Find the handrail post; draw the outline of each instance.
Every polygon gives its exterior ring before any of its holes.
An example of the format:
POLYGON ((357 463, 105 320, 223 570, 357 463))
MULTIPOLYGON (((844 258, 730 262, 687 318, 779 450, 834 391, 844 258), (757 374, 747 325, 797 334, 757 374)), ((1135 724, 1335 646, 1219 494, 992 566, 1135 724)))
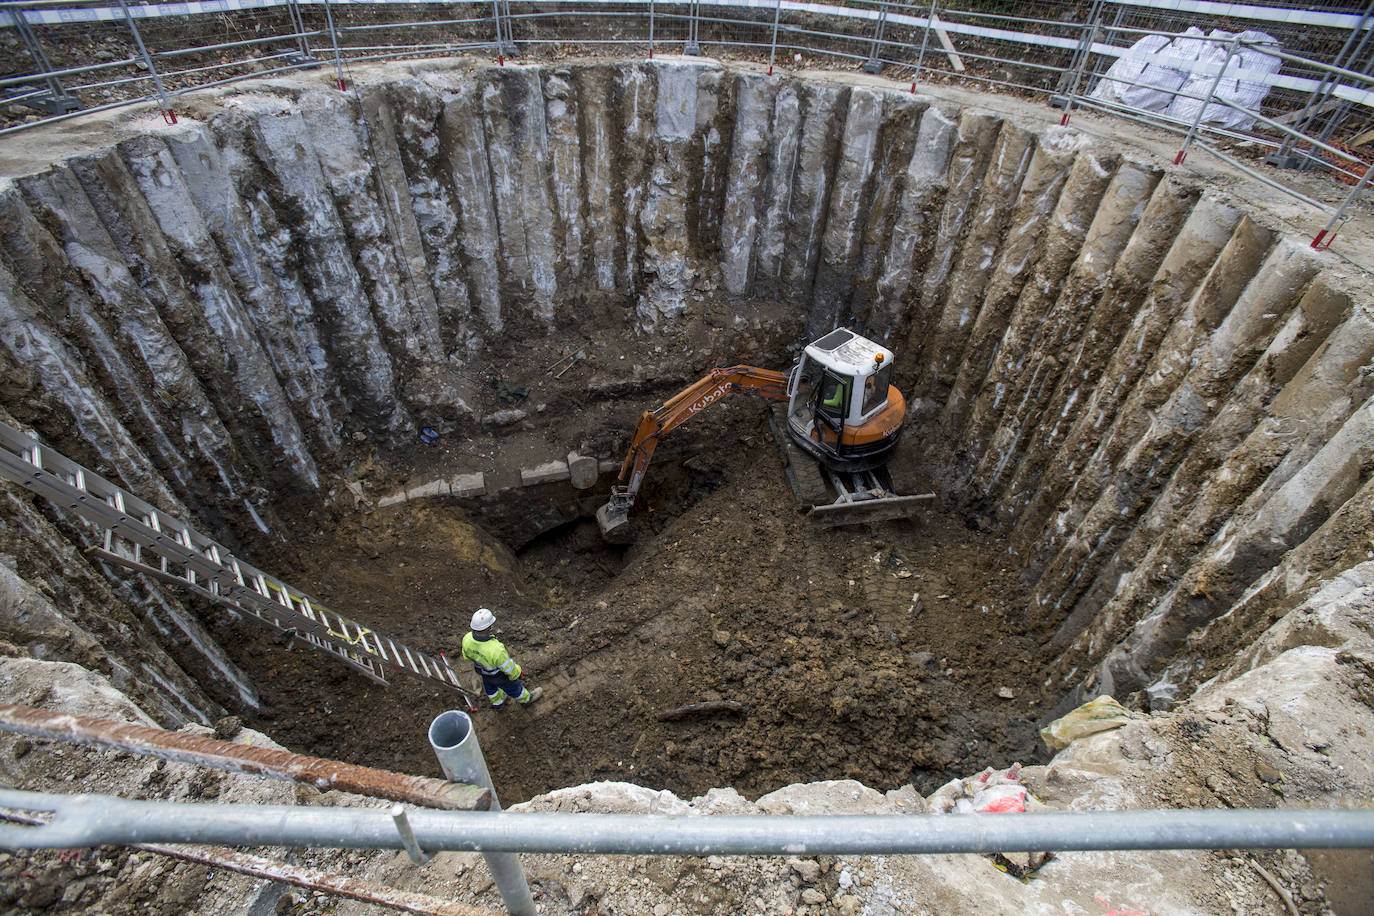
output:
POLYGON ((1202 121, 1206 108, 1210 105, 1221 80, 1227 69, 1238 46, 1238 36, 1232 38, 1229 44, 1226 57, 1210 86, 1208 94, 1199 107, 1197 114, 1174 161, 1175 166, 1182 164, 1186 157, 1188 149, 1194 138, 1202 121))
POLYGON ((772 29, 768 75, 773 75, 777 44, 780 16, 781 0, 776 0, 775 5, 775 14, 772 29))
POLYGON ((499 66, 504 66, 504 39, 501 20, 501 15, 500 0, 492 0, 493 4, 493 16, 496 33, 495 47, 497 52, 499 66))
POLYGON ((167 97, 159 75, 146 48, 125 0, 119 0, 124 17, 130 29, 136 45, 151 76, 161 103, 161 112, 164 119, 167 123, 173 125, 177 123, 177 118, 167 97))
MULTIPOLYGON (((456 709, 442 713, 433 720, 428 733, 429 740, 446 778, 454 782, 465 783, 489 789, 491 795, 491 812, 502 810, 469 715, 456 709)), ((535 916, 535 908, 530 890, 517 853, 507 852, 483 852, 483 856, 504 903, 512 916, 535 916)))
MULTIPOLYGON (((1085 29, 1071 56, 1069 66, 1062 74, 1056 91, 1063 93, 1077 69, 1082 58, 1091 48, 1091 44, 1095 39, 1095 35, 1090 37, 1089 31, 1085 29)), ((1100 12, 1105 0, 1093 0, 1087 19, 1089 24, 1096 22, 1100 19, 1100 12)))
POLYGON ((1078 59, 1075 65, 1068 95, 1065 101, 1065 111, 1061 119, 1061 127, 1069 124, 1071 114, 1074 108, 1083 71, 1097 37, 1099 22, 1095 15, 1085 31, 1085 40, 1082 45, 1087 49, 1078 59))
POLYGON ((654 37, 655 15, 655 4, 654 0, 650 0, 649 5, 649 22, 648 53, 648 59, 652 60, 654 55, 654 37))
POLYGON ((1326 225, 1311 242, 1311 248, 1318 250, 1325 250, 1329 248, 1339 227, 1345 220, 1344 214, 1354 202, 1358 196, 1369 184, 1371 174, 1374 174, 1374 167, 1366 166, 1365 173, 1336 211, 1326 225))
POLYGON ((691 0, 689 7, 689 31, 688 40, 684 45, 683 54, 690 56, 702 56, 699 40, 699 26, 700 4, 699 0, 691 0))
POLYGON ((936 5, 936 0, 931 0, 930 6, 928 10, 915 72, 913 76, 911 91, 912 95, 916 92, 916 88, 923 65, 924 58, 928 45, 928 41, 935 15, 936 5))
POLYGON ((502 53, 504 57, 514 58, 518 56, 518 49, 515 43, 509 0, 499 0, 502 16, 503 27, 500 32, 502 45, 502 53))
POLYGON ((514 58, 518 53, 515 47, 515 33, 511 26, 511 7, 507 0, 492 0, 492 17, 496 22, 496 62, 501 66, 506 66, 506 58, 514 58))
POLYGON ((44 52, 38 39, 30 27, 22 8, 10 8, 8 12, 23 43, 38 67, 48 88, 48 99, 27 99, 23 104, 54 114, 64 114, 81 108, 80 103, 65 90, 60 81, 52 72, 54 68, 44 52))
POLYGON ((878 17, 870 47, 870 52, 868 58, 861 68, 862 72, 874 75, 880 75, 885 65, 879 60, 879 50, 883 40, 884 29, 888 14, 888 4, 880 0, 878 17))
POLYGON ((302 58, 308 61, 312 56, 306 33, 302 12, 298 0, 289 0, 288 5, 289 16, 297 34, 297 42, 302 58))
POLYGON ((337 32, 332 15, 332 7, 331 0, 324 0, 326 19, 333 49, 336 72, 336 83, 340 91, 347 91, 347 87, 343 73, 339 46, 337 38, 337 32))

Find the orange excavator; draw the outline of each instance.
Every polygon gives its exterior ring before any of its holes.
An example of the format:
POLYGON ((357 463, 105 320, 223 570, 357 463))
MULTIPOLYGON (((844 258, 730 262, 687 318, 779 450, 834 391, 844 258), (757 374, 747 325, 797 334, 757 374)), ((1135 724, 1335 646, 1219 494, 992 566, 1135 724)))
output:
POLYGON ((630 537, 629 514, 660 438, 732 392, 749 391, 788 407, 783 418, 776 409, 772 417, 774 433, 784 453, 788 477, 795 495, 817 525, 830 526, 908 517, 935 495, 899 496, 892 492, 885 466, 899 439, 905 417, 905 400, 892 382, 892 351, 847 329, 836 329, 808 346, 789 374, 745 365, 717 369, 641 417, 609 502, 595 514, 604 539, 622 543, 630 537))

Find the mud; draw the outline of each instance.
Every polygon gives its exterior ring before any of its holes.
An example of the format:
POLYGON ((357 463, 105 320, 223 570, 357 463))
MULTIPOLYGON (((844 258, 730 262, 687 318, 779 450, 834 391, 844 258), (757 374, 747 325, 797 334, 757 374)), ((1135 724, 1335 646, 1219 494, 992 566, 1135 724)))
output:
MULTIPOLYGON (((420 648, 443 652, 476 684, 457 647, 473 609, 487 605, 497 613, 499 635, 545 696, 534 708, 490 710, 477 692, 479 733, 502 798, 514 802, 565 785, 621 778, 688 796, 725 784, 753 797, 797 781, 852 778, 882 789, 913 783, 924 792, 977 765, 1041 759, 1033 721, 1044 709, 1035 673, 1042 662, 1026 632, 1025 591, 1007 561, 1005 540, 970 527, 959 512, 938 504, 918 519, 841 529, 815 529, 798 512, 759 406, 749 402, 727 410, 654 464, 638 516, 639 540, 627 549, 603 546, 593 520, 583 517, 532 541, 517 553, 485 530, 482 514, 450 500, 328 520, 302 540, 289 565, 292 580, 343 612, 420 648), (746 714, 658 722, 664 710, 714 699, 743 703, 746 714)), ((311 654, 259 638, 244 640, 242 625, 225 620, 217 634, 262 690, 263 712, 249 721, 287 745, 330 757, 409 772, 438 774, 424 736, 431 717, 462 702, 401 675, 386 691, 311 654)))

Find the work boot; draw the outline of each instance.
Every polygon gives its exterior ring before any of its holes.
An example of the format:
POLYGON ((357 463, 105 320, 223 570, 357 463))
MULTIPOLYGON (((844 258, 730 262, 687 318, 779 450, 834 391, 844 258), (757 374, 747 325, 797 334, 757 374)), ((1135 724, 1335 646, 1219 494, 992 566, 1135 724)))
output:
POLYGON ((539 699, 543 695, 543 691, 541 687, 537 687, 530 690, 529 698, 520 704, 523 707, 527 707, 539 699))

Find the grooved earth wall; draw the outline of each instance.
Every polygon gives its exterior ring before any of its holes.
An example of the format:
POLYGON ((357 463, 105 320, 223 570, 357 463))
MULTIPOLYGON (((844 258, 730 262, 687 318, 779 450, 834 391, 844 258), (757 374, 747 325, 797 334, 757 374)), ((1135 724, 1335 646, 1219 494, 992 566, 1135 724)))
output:
MULTIPOLYGON (((1068 706, 1099 691, 1164 706, 1211 672, 1203 658, 1228 655, 1310 588, 1366 557, 1374 464, 1374 331, 1368 278, 1338 275, 1332 261, 1275 230, 1253 211, 1124 146, 1096 144, 1070 128, 1031 129, 1012 118, 870 83, 768 76, 701 60, 552 67, 419 63, 374 70, 348 95, 309 75, 188 99, 191 117, 173 129, 106 120, 105 131, 54 133, 51 165, 14 167, 0 186, 0 369, 7 413, 72 457, 219 531, 280 530, 279 501, 327 492, 359 443, 411 437, 420 422, 463 437, 482 434, 476 379, 498 344, 514 348, 593 321, 629 338, 658 341, 666 377, 682 330, 712 307, 731 316, 721 339, 741 327, 788 340, 847 324, 892 346, 910 408, 909 457, 981 526, 1003 529, 1034 595, 1027 612, 1058 658, 1049 672, 1068 706)), ((217 707, 159 650, 196 625, 132 584, 116 600, 133 609, 122 633, 88 622, 52 622, 42 651, 112 671, 171 719, 212 718, 217 707)), ((22 536, 52 545, 30 557, 34 581, 84 567, 47 518, 7 495, 6 551, 22 536)), ((252 694, 212 645, 189 640, 224 682, 252 694)), ((629 389, 606 383, 586 397, 613 400, 629 389)), ((790 357, 780 345, 758 356, 780 366, 790 357)))

